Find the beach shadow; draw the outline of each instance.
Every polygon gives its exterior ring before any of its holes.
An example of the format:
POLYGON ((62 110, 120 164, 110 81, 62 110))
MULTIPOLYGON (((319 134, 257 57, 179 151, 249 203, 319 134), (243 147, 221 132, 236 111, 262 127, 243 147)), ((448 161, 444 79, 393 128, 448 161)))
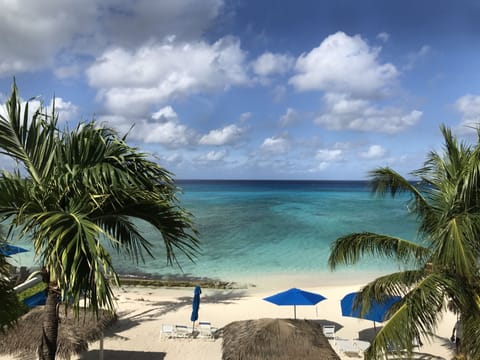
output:
MULTIPOLYGON (((166 358, 166 353, 162 352, 143 352, 137 351, 115 350, 104 350, 103 353, 105 359, 128 360, 133 360, 131 359, 140 360, 162 360, 166 358)), ((98 360, 100 351, 98 350, 92 350, 85 353, 80 356, 80 360, 98 360)))
MULTIPOLYGON (((416 346, 417 350, 413 351, 409 359, 414 360, 448 360, 443 357, 430 354, 422 351, 422 346, 416 346)), ((359 331, 359 340, 362 340, 371 342, 375 336, 384 326, 377 326, 376 329, 373 327, 369 328, 359 331)), ((432 338, 440 342, 442 347, 445 347, 449 349, 453 349, 452 345, 449 341, 449 339, 432 334, 432 338)), ((399 355, 392 352, 388 356, 388 360, 405 360, 406 352, 402 350, 399 355)))
POLYGON ((376 328, 374 327, 364 329, 359 331, 358 334, 358 338, 359 340, 371 342, 379 331, 384 327, 382 326, 377 326, 376 328))
MULTIPOLYGON (((135 327, 146 321, 156 321, 161 317, 171 312, 175 312, 182 308, 187 306, 192 307, 193 291, 192 289, 192 296, 185 296, 176 298, 175 301, 146 301, 141 298, 134 300, 137 301, 144 301, 149 307, 140 313, 132 311, 121 311, 117 313, 118 317, 117 321, 112 327, 105 331, 105 337, 113 337, 125 339, 124 337, 117 334, 135 327)), ((228 291, 220 290, 208 295, 201 296, 201 304, 230 304, 241 299, 247 295, 245 291, 232 290, 228 291)))
MULTIPOLYGON (((245 297, 247 292, 243 291, 218 291, 213 294, 206 295, 200 298, 202 303, 221 304, 231 304, 245 297)), ((190 300, 191 303, 191 297, 190 300)))

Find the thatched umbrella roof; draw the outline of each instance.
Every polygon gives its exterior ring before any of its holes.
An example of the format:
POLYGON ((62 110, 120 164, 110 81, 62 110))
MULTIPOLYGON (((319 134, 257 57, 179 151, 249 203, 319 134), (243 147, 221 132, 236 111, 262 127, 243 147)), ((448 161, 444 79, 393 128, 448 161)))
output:
POLYGON ((222 360, 283 360, 302 359, 306 360, 315 359, 340 359, 323 334, 321 325, 315 322, 306 320, 280 319, 259 319, 233 322, 223 328, 222 360))
MULTIPOLYGON (((105 311, 100 311, 98 320, 92 313, 80 311, 79 317, 75 318, 74 314, 69 309, 66 314, 63 308, 60 308, 60 319, 57 343, 57 357, 67 359, 73 355, 88 350, 88 343, 99 339, 104 329, 108 327, 116 321, 116 315, 105 311)), ((0 332, 0 354, 11 354, 20 358, 31 359, 36 358, 37 349, 41 342, 42 330, 42 326, 44 315, 44 306, 38 306, 31 310, 20 318, 15 326, 2 335, 0 332)))

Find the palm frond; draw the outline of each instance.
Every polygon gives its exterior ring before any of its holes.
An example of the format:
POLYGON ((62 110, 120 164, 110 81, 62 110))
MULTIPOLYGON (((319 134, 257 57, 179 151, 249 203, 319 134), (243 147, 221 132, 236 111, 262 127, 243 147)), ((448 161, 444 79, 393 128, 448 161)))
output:
POLYGON ((371 299, 382 303, 386 296, 404 296, 411 291, 412 287, 423 279, 427 273, 425 269, 419 270, 409 270, 397 272, 378 277, 364 286, 360 292, 360 297, 357 299, 365 306, 364 313, 369 310, 370 303, 371 299))
POLYGON ((357 263, 363 256, 371 255, 372 256, 383 256, 388 258, 392 258, 398 261, 412 262, 425 260, 430 254, 430 250, 416 243, 395 237, 367 232, 350 234, 339 238, 332 243, 328 263, 331 269, 335 269, 339 265, 348 265, 357 263))
POLYGON ((113 276, 115 278, 113 266, 109 255, 98 239, 102 233, 102 229, 81 214, 50 211, 30 216, 29 232, 34 233, 33 242, 36 253, 40 254, 42 262, 50 274, 51 280, 55 281, 62 292, 63 299, 69 299, 75 310, 80 308, 80 300, 87 299, 90 306, 95 311, 103 307, 113 309, 114 300, 109 278, 113 276))
POLYGON ((400 301, 393 305, 389 312, 390 318, 388 321, 376 335, 370 346, 365 353, 365 359, 387 359, 388 353, 397 353, 405 351, 411 355, 414 341, 421 335, 429 340, 435 330, 440 317, 441 310, 444 309, 446 303, 444 290, 450 286, 444 277, 431 273, 415 284, 413 287, 400 301))
POLYGON ((478 251, 477 234, 479 234, 479 216, 470 216, 468 213, 455 217, 443 222, 442 227, 437 228, 435 236, 436 246, 431 260, 440 267, 456 274, 461 277, 468 278, 473 278, 478 274, 477 263, 479 254, 478 251))
POLYGON ((0 153, 4 154, 17 160, 25 166, 25 169, 37 183, 41 183, 42 177, 42 172, 48 174, 51 169, 56 143, 55 135, 56 133, 56 121, 51 121, 47 122, 41 108, 36 110, 30 117, 28 101, 22 112, 21 102, 15 82, 12 87, 12 93, 6 104, 7 114, 7 118, 0 115, 0 153))

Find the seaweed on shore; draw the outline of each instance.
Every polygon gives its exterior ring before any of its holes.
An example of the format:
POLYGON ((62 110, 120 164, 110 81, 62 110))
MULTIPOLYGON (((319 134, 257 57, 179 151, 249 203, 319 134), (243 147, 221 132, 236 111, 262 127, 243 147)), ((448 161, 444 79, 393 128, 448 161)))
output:
POLYGON ((188 287, 201 286, 202 288, 221 289, 240 289, 250 287, 256 286, 252 284, 240 284, 235 282, 225 281, 207 278, 183 277, 176 277, 172 278, 158 277, 143 275, 144 276, 136 275, 128 275, 130 276, 120 275, 119 278, 121 286, 141 286, 164 287, 188 287))

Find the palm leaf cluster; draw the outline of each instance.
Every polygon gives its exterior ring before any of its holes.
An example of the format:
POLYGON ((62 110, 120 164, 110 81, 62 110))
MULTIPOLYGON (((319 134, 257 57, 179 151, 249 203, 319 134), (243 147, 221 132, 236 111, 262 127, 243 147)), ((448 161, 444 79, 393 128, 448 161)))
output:
POLYGON ((101 308, 113 309, 114 304, 110 279, 119 282, 106 244, 135 261, 142 260, 145 255, 151 255, 152 244, 145 238, 136 226, 136 220, 150 223, 158 232, 158 239, 164 242, 168 263, 179 263, 176 256, 177 250, 192 261, 198 249, 198 242, 190 213, 181 207, 176 196, 178 189, 170 173, 155 162, 149 159, 149 155, 129 146, 114 130, 97 125, 94 121, 80 124, 72 131, 59 129, 55 109, 48 115, 41 107, 33 113, 29 112, 28 103, 23 107, 14 83, 11 95, 6 104, 7 116, 0 116, 0 153, 13 159, 17 164, 13 171, 0 173, 0 221, 6 221, 11 229, 19 229, 20 236, 31 238, 36 255, 44 267, 46 278, 50 280, 49 296, 60 292, 62 300, 68 299, 76 310, 82 302, 95 311, 101 308))
POLYGON ((389 321, 377 334, 366 354, 367 359, 384 359, 392 349, 406 349, 411 352, 414 339, 420 336, 430 339, 448 306, 460 314, 464 329, 461 353, 474 359, 480 358, 480 282, 479 271, 480 249, 480 130, 476 144, 470 145, 459 142, 445 126, 441 130, 445 141, 443 154, 433 152, 429 153, 423 167, 411 174, 419 180, 413 184, 390 168, 381 168, 370 172, 372 189, 375 194, 382 196, 390 195, 394 197, 402 193, 411 194, 409 208, 418 218, 418 239, 414 241, 387 235, 366 232, 350 234, 337 239, 332 245, 329 264, 333 270, 339 265, 354 264, 367 255, 384 256, 402 263, 404 270, 378 278, 363 288, 360 301, 366 311, 372 298, 379 301, 387 295, 400 295, 403 299, 391 308, 389 321))

